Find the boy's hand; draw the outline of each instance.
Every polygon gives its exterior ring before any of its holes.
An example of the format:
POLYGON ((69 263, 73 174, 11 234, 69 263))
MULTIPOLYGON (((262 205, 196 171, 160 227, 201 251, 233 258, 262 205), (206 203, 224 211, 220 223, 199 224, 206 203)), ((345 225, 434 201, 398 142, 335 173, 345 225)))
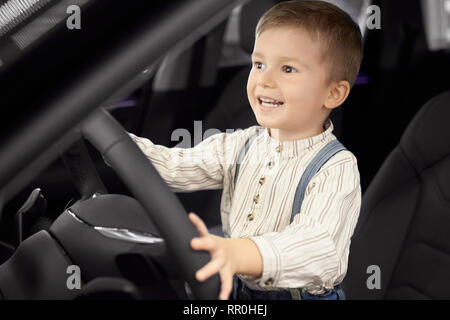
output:
POLYGON ((227 300, 232 290, 233 280, 233 276, 236 272, 236 262, 233 254, 232 245, 229 239, 224 238, 209 234, 207 227, 199 217, 195 213, 190 213, 189 218, 197 229, 200 235, 200 238, 193 238, 191 241, 191 247, 195 250, 200 250, 209 251, 212 260, 196 272, 196 278, 200 281, 204 281, 214 274, 219 273, 221 281, 221 289, 219 298, 222 300, 227 300))

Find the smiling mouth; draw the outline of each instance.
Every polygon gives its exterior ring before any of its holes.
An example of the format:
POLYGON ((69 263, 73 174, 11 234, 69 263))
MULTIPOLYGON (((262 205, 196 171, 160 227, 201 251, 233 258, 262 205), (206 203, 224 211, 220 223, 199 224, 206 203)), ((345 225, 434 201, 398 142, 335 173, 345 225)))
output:
POLYGON ((280 107, 284 105, 284 102, 273 100, 266 99, 262 98, 257 98, 258 104, 264 109, 275 109, 280 107))

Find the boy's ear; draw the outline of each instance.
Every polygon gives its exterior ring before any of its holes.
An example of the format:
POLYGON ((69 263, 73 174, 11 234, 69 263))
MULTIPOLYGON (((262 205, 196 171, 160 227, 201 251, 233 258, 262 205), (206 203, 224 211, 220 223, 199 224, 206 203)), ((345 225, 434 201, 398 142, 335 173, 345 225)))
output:
POLYGON ((337 82, 338 83, 334 82, 330 85, 330 89, 329 94, 326 100, 325 101, 324 106, 328 109, 334 109, 338 107, 345 101, 348 96, 350 92, 350 83, 345 80, 337 82))

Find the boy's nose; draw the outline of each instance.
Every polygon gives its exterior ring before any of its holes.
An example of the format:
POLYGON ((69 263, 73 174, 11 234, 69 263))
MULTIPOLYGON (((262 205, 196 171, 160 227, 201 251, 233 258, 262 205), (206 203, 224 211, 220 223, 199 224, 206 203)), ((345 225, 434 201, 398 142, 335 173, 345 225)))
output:
POLYGON ((261 73, 258 79, 257 84, 261 86, 262 87, 274 87, 275 85, 275 81, 274 83, 273 78, 270 74, 270 72, 265 71, 261 73))

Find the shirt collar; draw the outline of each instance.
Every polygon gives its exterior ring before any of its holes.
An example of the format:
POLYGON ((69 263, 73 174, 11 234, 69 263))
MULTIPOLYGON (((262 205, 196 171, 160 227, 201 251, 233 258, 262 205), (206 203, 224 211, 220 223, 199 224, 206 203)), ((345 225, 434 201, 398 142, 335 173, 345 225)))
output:
POLYGON ((267 153, 272 154, 278 154, 282 157, 294 157, 298 156, 302 154, 306 151, 311 151, 315 145, 319 144, 323 142, 327 142, 331 140, 333 135, 334 126, 331 120, 329 119, 324 125, 324 129, 325 131, 318 135, 306 138, 290 141, 280 141, 270 136, 268 128, 264 128, 262 135, 266 146, 267 146, 267 153))

